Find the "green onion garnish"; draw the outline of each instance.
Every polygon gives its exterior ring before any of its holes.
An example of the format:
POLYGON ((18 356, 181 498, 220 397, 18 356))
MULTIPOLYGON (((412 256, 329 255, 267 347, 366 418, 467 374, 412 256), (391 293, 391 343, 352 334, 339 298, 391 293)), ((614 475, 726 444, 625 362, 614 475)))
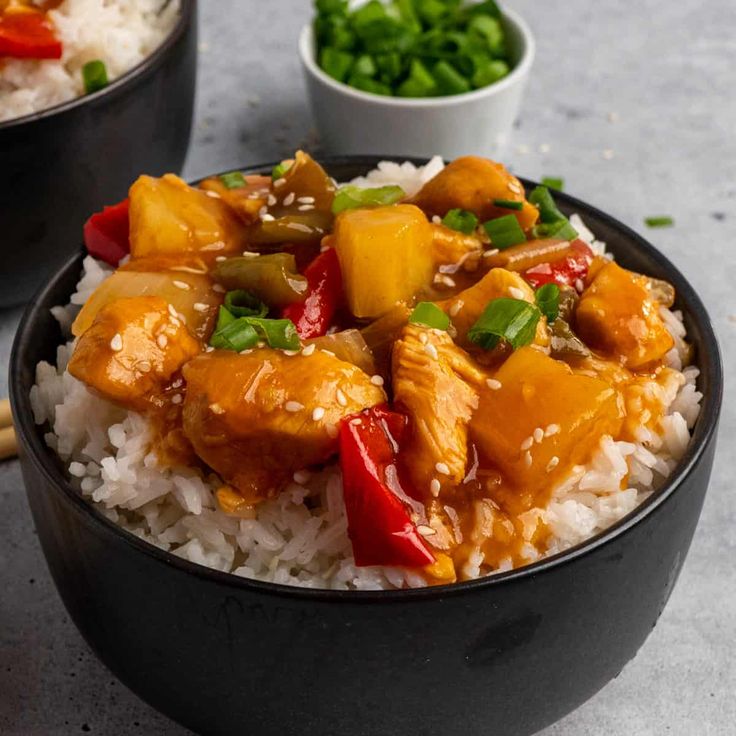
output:
POLYGON ((354 57, 348 52, 339 50, 335 48, 327 47, 322 50, 320 57, 320 66, 326 73, 338 81, 343 82, 345 81, 353 65, 354 57))
POLYGON ((273 167, 271 174, 272 180, 276 181, 284 176, 292 166, 292 162, 288 161, 285 161, 280 163, 273 167))
POLYGON ((534 338, 538 322, 541 317, 541 312, 535 305, 523 300, 508 298, 498 298, 490 302, 478 319, 468 332, 468 339, 472 342, 487 350, 492 350, 502 338, 515 349, 531 343, 534 338))
POLYGON ((409 75, 405 81, 396 89, 396 95, 404 97, 429 97, 437 94, 437 84, 429 71, 419 59, 415 59, 411 62, 409 75))
POLYGON ((474 231, 478 224, 478 218, 474 213, 457 208, 448 211, 442 220, 442 224, 449 228, 466 234, 470 234, 474 231))
POLYGON ((391 96, 392 92, 390 86, 364 75, 352 73, 347 83, 352 87, 369 93, 382 95, 391 96))
POLYGON ((352 73, 365 77, 371 78, 375 76, 378 70, 373 57, 367 54, 363 54, 356 59, 352 69, 352 73))
POLYGON ((578 234, 574 227, 570 224, 568 220, 564 219, 551 223, 544 223, 534 226, 531 231, 532 238, 547 238, 572 241, 577 238, 578 234))
POLYGON ((242 350, 254 347, 258 342, 259 338, 255 329, 245 321, 245 318, 234 319, 221 328, 215 331, 210 340, 210 345, 215 348, 225 350, 230 350, 238 352, 242 350))
POLYGON ((505 61, 496 59, 492 60, 483 59, 475 63, 477 67, 472 78, 473 83, 476 88, 481 88, 492 84, 508 75, 510 71, 510 67, 505 61))
POLYGON ((669 216, 656 216, 652 217, 647 217, 644 221, 647 226, 652 228, 665 227, 670 227, 674 225, 674 219, 669 216))
POLYGON ((461 94, 470 91, 471 86, 467 79, 450 64, 443 60, 434 65, 432 73, 439 91, 441 95, 450 95, 461 94))
POLYGON ((229 313, 235 317, 265 317, 268 312, 268 307, 254 295, 245 289, 228 291, 224 300, 224 307, 229 313))
POLYGON ((541 181, 542 185, 550 189, 558 191, 562 191, 564 187, 564 179, 557 177, 543 177, 541 181))
POLYGON ((421 324, 433 328, 446 331, 450 323, 450 319, 447 314, 440 309, 437 305, 431 302, 419 302, 414 309, 409 317, 409 322, 415 324, 421 324))
POLYGON ((557 207, 551 194, 546 186, 537 186, 531 193, 527 199, 539 209, 542 223, 551 223, 566 220, 565 216, 557 207))
POLYGON ((511 210, 520 211, 523 209, 523 201, 512 200, 504 199, 493 199, 493 206, 511 210))
POLYGON ((482 223, 491 241, 492 247, 499 249, 504 249, 517 244, 525 242, 526 238, 522 229, 515 215, 511 214, 482 223))
POLYGON ((393 185, 375 188, 368 188, 364 189, 353 185, 347 185, 340 188, 335 196, 332 207, 332 211, 335 215, 345 210, 361 207, 388 205, 394 204, 405 196, 405 192, 401 187, 393 185))
POLYGON ((553 283, 547 283, 535 291, 535 299, 538 307, 549 323, 554 322, 557 318, 559 314, 559 308, 560 290, 558 285, 553 283))
POLYGON ((108 77, 105 63, 101 60, 93 60, 84 64, 82 68, 82 74, 85 91, 87 95, 105 88, 108 84, 108 77))
POLYGON ((233 189, 243 187, 247 184, 242 173, 238 171, 233 171, 219 175, 221 181, 227 189, 233 189))

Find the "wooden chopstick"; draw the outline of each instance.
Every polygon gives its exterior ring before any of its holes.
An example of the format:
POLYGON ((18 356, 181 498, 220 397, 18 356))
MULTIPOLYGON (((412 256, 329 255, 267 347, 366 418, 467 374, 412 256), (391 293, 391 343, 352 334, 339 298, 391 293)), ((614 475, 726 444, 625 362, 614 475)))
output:
POLYGON ((0 461, 17 456, 17 439, 13 424, 13 419, 8 398, 0 400, 0 461))

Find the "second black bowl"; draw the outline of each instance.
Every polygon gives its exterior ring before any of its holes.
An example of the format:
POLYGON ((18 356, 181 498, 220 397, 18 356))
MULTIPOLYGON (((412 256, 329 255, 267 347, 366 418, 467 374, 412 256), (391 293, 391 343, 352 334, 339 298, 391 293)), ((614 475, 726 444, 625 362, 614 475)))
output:
POLYGON ((40 285, 76 248, 83 223, 95 210, 123 199, 130 184, 142 170, 155 175, 181 169, 188 149, 195 92, 197 49, 196 0, 182 0, 180 15, 168 37, 150 56, 103 90, 39 112, 0 123, 0 199, 2 230, 0 241, 0 308, 26 301, 40 285))
MULTIPOLYGON (((11 397, 19 437, 23 475, 40 542, 59 592, 73 620, 97 655, 123 682, 153 706, 200 734, 281 736, 285 734, 375 736, 404 732, 425 736, 528 736, 574 709, 619 673, 651 632, 672 591, 692 539, 711 472, 722 389, 722 372, 716 339, 701 300, 677 269, 649 244, 616 220, 566 195, 557 193, 555 199, 567 213, 577 211, 623 265, 673 283, 701 372, 697 386, 705 395, 689 449, 665 485, 619 523, 575 549, 520 569, 484 579, 426 589, 371 592, 311 590, 248 580, 195 565, 146 543, 113 524, 78 494, 68 481, 61 463, 43 441, 43 428, 34 425, 29 396, 38 360, 53 360, 62 336, 49 308, 66 303, 80 274, 81 254, 66 263, 28 309, 18 333, 11 361, 11 397)), ((354 158, 323 161, 329 173, 343 182, 374 167, 379 158, 354 158)))

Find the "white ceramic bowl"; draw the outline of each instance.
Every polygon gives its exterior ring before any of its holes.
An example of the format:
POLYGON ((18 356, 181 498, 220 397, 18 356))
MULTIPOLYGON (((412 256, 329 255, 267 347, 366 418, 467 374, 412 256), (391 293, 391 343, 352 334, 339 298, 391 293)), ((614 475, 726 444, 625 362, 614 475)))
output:
POLYGON ((494 156, 503 149, 518 113, 535 54, 535 42, 528 25, 517 13, 505 8, 502 15, 513 67, 508 76, 485 88, 458 95, 429 98, 398 98, 366 93, 334 80, 318 66, 312 25, 305 26, 300 34, 299 49, 306 80, 308 95, 324 152, 332 154, 384 154, 426 157, 437 153, 448 159, 471 153, 494 156))

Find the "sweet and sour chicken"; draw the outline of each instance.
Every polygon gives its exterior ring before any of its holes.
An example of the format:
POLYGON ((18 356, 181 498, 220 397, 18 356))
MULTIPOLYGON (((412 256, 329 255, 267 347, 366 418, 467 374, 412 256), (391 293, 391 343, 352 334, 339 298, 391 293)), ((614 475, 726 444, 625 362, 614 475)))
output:
POLYGON ((502 559, 516 559, 525 545, 544 547, 547 533, 537 514, 573 467, 588 462, 605 436, 624 440, 639 412, 647 411, 651 426, 658 421, 656 402, 645 400, 641 382, 666 375, 666 358, 674 343, 659 312, 675 298, 671 287, 627 270, 590 250, 543 186, 530 193, 500 164, 473 156, 455 160, 410 199, 399 187, 339 187, 311 157, 301 151, 266 176, 246 176, 234 171, 191 186, 174 176, 142 177, 130 188, 128 200, 93 216, 84 230, 88 252, 117 268, 88 299, 73 325, 76 344, 68 371, 107 400, 148 416, 158 429, 160 463, 195 463, 221 480, 217 498, 223 512, 242 515, 285 490, 296 472, 337 461, 342 467, 345 505, 356 564, 419 567, 430 582, 447 582, 463 576, 469 556, 481 554, 490 569, 502 559))

